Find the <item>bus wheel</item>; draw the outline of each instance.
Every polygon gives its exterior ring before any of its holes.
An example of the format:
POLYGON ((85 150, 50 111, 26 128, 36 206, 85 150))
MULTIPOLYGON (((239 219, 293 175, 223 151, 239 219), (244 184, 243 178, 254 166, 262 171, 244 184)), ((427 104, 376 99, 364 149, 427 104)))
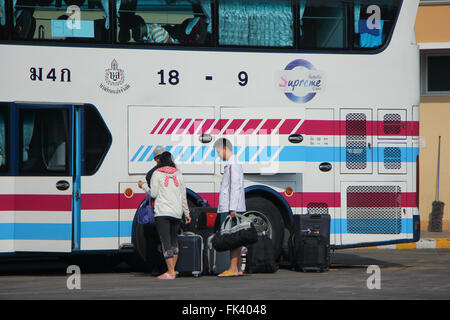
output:
POLYGON ((246 199, 246 206, 247 212, 243 215, 250 218, 254 224, 258 232, 259 233, 263 232, 271 238, 274 246, 274 253, 277 260, 281 252, 284 231, 282 217, 278 209, 273 203, 266 199, 261 197, 254 197, 246 199))
POLYGON ((142 225, 138 223, 135 216, 133 223, 133 239, 134 251, 126 255, 126 262, 133 270, 138 271, 149 272, 156 275, 157 274, 163 273, 165 267, 165 263, 160 247, 160 241, 155 225, 142 225))

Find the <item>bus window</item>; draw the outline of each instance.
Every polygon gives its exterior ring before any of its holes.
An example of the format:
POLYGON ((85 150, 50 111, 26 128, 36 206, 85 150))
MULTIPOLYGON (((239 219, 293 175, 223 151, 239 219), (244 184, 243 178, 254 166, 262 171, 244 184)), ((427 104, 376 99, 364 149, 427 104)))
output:
POLYGON ((257 1, 249 0, 238 0, 232 1, 224 0, 220 0, 218 9, 219 39, 219 45, 251 46, 274 47, 289 47, 293 46, 293 23, 292 2, 289 0, 261 0, 257 1))
POLYGON ((300 37, 299 46, 303 49, 348 49, 348 30, 347 26, 348 22, 348 5, 349 1, 327 0, 299 0, 300 20, 300 37))
POLYGON ((7 172, 9 164, 8 161, 8 134, 7 136, 8 130, 9 119, 8 112, 8 104, 0 104, 0 174, 7 172))
POLYGON ((69 123, 69 109, 20 109, 19 114, 19 175, 33 174, 44 175, 69 175, 69 132, 70 128, 69 123))
POLYGON ((14 25, 13 38, 19 40, 63 40, 73 42, 106 42, 109 38, 109 19, 107 19, 109 10, 108 1, 94 1, 72 0, 57 1, 43 0, 32 1, 28 0, 18 0, 13 9, 13 20, 14 25))
POLYGON ((112 137, 104 122, 97 111, 91 106, 85 106, 84 111, 84 170, 83 175, 92 175, 98 170, 112 142, 112 137))
POLYGON ((7 38, 7 31, 6 33, 7 28, 6 9, 5 4, 6 6, 6 0, 0 0, 0 40, 8 39, 7 38))
POLYGON ((400 0, 354 0, 354 28, 353 47, 356 49, 368 49, 380 47, 386 43, 392 31, 400 6, 400 0))
POLYGON ((118 43, 136 43, 170 45, 210 45, 212 37, 211 0, 191 0, 187 1, 159 0, 122 0, 120 3, 120 8, 118 12, 118 43))

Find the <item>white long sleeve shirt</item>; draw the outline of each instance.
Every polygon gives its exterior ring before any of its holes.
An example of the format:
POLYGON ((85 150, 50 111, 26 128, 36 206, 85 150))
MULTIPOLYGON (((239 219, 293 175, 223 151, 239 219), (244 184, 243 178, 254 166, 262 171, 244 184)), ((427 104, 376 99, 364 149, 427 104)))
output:
POLYGON ((245 199, 244 184, 243 168, 241 163, 240 163, 235 155, 232 155, 227 162, 224 168, 224 172, 220 188, 219 201, 217 213, 228 213, 229 211, 244 212, 246 211, 245 199))
POLYGON ((154 209, 155 213, 155 217, 162 216, 169 216, 181 219, 183 216, 183 212, 186 217, 190 216, 189 208, 187 203, 186 192, 183 177, 180 171, 169 169, 172 167, 163 167, 154 171, 150 183, 150 190, 146 189, 146 185, 143 186, 145 191, 150 194, 152 198, 155 198, 154 209))

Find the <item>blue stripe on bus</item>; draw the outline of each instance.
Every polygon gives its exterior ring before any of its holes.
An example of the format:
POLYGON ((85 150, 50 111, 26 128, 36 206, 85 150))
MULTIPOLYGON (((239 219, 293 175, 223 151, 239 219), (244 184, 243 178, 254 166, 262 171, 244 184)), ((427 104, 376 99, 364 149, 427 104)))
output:
POLYGON ((9 239, 24 240, 72 240, 72 224, 54 223, 0 223, 0 239, 3 240, 9 239))
MULTIPOLYGON (((258 155, 255 159, 256 162, 293 162, 297 161, 310 162, 346 162, 348 149, 345 147, 333 147, 289 146, 282 147, 280 146, 246 146, 244 150, 239 155, 239 160, 244 163, 250 161, 257 153, 258 155), (277 156, 274 156, 280 148, 281 150, 277 156)), ((387 147, 389 148, 397 148, 400 152, 400 157, 384 157, 384 150, 386 147, 375 147, 377 148, 365 149, 360 152, 364 155, 359 157, 358 155, 352 156, 351 162, 385 162, 389 163, 396 162, 415 162, 419 153, 419 148, 407 147, 387 147)), ((202 146, 195 154, 190 162, 214 162, 216 157, 215 151, 213 147, 202 146), (207 155, 203 161, 204 155, 207 155)), ((196 146, 187 146, 183 152, 183 146, 176 146, 172 153, 175 160, 179 162, 187 162, 195 152, 196 146)), ((145 146, 141 146, 137 151, 130 161, 135 162, 144 147, 145 146)), ((137 161, 142 162, 152 146, 149 146, 140 157, 137 161)), ((237 145, 234 149, 236 155, 241 148, 237 145)), ((147 160, 148 161, 153 160, 153 152, 147 160)), ((171 149, 171 145, 165 147, 171 149)), ((351 148, 354 150, 359 148, 351 148)))
POLYGON ((147 149, 146 149, 138 160, 140 162, 142 162, 150 150, 151 150, 152 146, 148 146, 147 149))
POLYGON ((142 144, 137 151, 131 159, 130 162, 134 162, 135 161, 137 157, 140 153, 144 147, 142 144))
MULTIPOLYGON (((46 223, 0 223, 0 240, 12 240, 16 239, 31 240, 72 240, 72 224, 46 223)), ((81 238, 99 238, 124 237, 131 237, 132 227, 133 221, 85 221, 81 223, 81 238)), ((330 234, 362 234, 360 233, 352 233, 348 231, 348 227, 349 219, 331 219, 330 234)), ((413 233, 413 218, 409 219, 401 219, 401 227, 398 233, 413 233)), ((365 219, 360 221, 369 226, 380 223, 396 223, 395 219, 365 219)), ((376 233, 381 235, 388 234, 396 234, 394 233, 376 233)), ((368 236, 375 233, 367 233, 368 236)))

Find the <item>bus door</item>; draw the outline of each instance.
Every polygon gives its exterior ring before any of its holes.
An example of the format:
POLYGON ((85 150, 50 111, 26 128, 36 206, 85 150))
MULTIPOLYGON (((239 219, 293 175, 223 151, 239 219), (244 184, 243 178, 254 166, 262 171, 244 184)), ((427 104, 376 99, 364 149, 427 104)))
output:
POLYGON ((80 148, 78 148, 80 132, 79 107, 71 105, 56 105, 28 104, 20 103, 14 105, 15 138, 17 142, 18 149, 16 150, 17 172, 15 180, 15 213, 14 236, 14 251, 69 252, 74 248, 79 247, 80 179, 80 148))

